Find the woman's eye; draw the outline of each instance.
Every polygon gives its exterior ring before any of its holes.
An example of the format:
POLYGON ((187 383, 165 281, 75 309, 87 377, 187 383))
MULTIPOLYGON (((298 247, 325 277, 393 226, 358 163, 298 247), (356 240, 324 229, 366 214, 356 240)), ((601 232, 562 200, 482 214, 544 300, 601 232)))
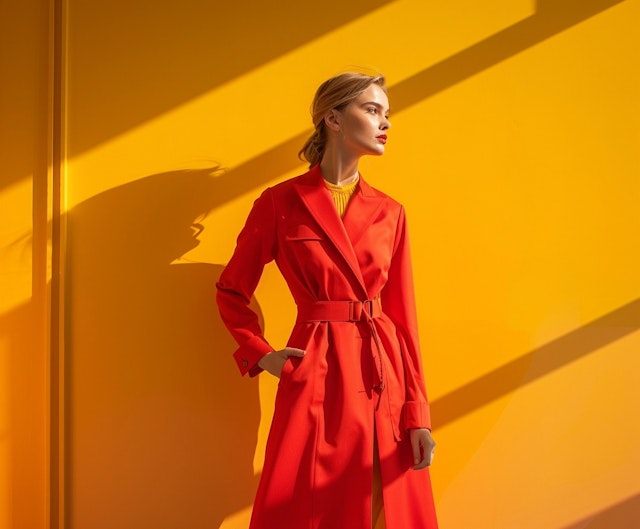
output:
POLYGON ((373 113, 373 114, 377 113, 377 109, 374 107, 369 107, 368 110, 369 113, 373 113))

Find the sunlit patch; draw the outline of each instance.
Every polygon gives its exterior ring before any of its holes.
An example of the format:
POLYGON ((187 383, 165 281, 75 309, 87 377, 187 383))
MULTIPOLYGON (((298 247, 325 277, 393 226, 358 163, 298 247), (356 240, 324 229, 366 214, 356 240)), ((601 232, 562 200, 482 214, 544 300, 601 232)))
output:
POLYGON ((23 303, 31 297, 32 265, 32 187, 31 178, 26 178, 6 188, 0 192, 0 211, 2 211, 3 221, 0 225, 0 315, 23 303))
POLYGON ((226 517, 223 522, 218 529, 234 529, 244 527, 248 527, 250 522, 252 508, 248 507, 231 515, 226 517))

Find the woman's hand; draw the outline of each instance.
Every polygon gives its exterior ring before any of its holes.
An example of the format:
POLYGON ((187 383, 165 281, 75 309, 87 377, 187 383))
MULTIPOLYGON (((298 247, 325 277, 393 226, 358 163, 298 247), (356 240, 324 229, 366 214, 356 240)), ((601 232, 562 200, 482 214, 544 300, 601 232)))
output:
POLYGON ((287 347, 281 350, 271 352, 262 357, 258 363, 259 367, 277 377, 279 379, 284 365, 289 357, 303 357, 306 353, 305 351, 297 348, 287 347))
POLYGON ((436 445, 431 436, 431 432, 425 428, 410 429, 410 437, 414 459, 414 470, 419 470, 428 467, 432 462, 436 445))

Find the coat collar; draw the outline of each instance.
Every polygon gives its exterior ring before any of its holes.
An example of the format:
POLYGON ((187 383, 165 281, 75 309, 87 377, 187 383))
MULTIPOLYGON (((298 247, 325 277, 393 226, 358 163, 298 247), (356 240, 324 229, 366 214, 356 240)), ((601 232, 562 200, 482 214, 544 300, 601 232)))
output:
POLYGON ((381 208, 383 204, 382 195, 372 188, 360 177, 358 189, 352 198, 343 220, 340 218, 323 179, 320 166, 316 165, 297 179, 295 186, 303 202, 320 227, 339 251, 355 275, 364 292, 365 296, 369 297, 354 247, 371 222, 373 217, 381 208))

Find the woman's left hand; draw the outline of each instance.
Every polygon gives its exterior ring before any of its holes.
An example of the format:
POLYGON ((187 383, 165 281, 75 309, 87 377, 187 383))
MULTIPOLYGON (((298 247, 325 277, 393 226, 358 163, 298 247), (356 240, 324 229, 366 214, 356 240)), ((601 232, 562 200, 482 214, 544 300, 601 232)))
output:
POLYGON ((432 462, 436 445, 429 430, 425 428, 410 429, 410 437, 414 460, 414 470, 419 470, 428 467, 432 462))

